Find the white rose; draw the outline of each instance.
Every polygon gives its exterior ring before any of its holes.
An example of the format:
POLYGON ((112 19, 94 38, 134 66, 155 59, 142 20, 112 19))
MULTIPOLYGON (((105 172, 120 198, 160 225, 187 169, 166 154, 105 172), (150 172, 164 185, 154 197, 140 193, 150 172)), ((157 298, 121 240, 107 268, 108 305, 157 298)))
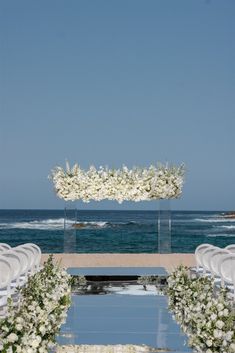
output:
POLYGON ((33 348, 37 348, 39 345, 41 341, 41 337, 40 336, 36 336, 36 338, 32 340, 30 344, 33 348))
POLYGON ((16 324, 16 326, 15 326, 17 330, 17 331, 21 331, 23 327, 21 324, 16 324))
POLYGON ((231 352, 234 353, 235 351, 235 343, 232 343, 232 345, 231 343, 229 347, 231 352))
POLYGON ((34 353, 34 350, 31 348, 27 348, 25 352, 26 353, 34 353))
POLYGON ((234 332, 232 331, 228 331, 225 336, 226 340, 229 341, 232 339, 234 332))
POLYGON ((220 320, 219 319, 216 323, 216 327, 220 329, 222 329, 224 325, 224 322, 220 320))
POLYGON ((222 343, 225 348, 228 344, 226 340, 223 340, 223 343, 222 343))
POLYGON ((24 321, 22 317, 17 317, 16 320, 17 323, 21 323, 21 325, 24 321))
POLYGON ((206 343, 207 346, 210 347, 212 346, 212 340, 207 340, 206 343))
POLYGON ((220 317, 224 316, 224 311, 220 311, 218 314, 219 318, 220 317))
POLYGON ((43 336, 46 332, 46 329, 44 325, 43 325, 39 327, 39 330, 42 334, 43 336))
POLYGON ((211 316, 211 320, 213 321, 216 320, 217 316, 217 315, 213 313, 211 316))
POLYGON ((223 314, 224 316, 228 316, 229 312, 228 309, 224 309, 223 314))
POLYGON ((220 311, 222 311, 224 309, 224 305, 221 303, 220 302, 217 306, 217 310, 220 311))
POLYGON ((18 336, 14 333, 11 333, 11 334, 7 336, 7 341, 10 342, 14 343, 15 342, 18 340, 18 336))
POLYGON ((224 333, 220 330, 215 329, 213 332, 214 337, 217 338, 221 338, 223 334, 224 333))
POLYGON ((39 353, 47 353, 48 351, 48 350, 42 347, 39 348, 39 353))
POLYGON ((10 329, 6 326, 2 326, 1 329, 4 331, 8 332, 9 330, 10 329))

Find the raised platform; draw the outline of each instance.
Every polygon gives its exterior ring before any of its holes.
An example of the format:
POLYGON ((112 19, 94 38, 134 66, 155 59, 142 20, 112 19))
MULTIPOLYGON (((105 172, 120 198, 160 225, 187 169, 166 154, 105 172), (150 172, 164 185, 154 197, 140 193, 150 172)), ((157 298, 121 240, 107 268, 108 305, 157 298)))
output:
MULTIPOLYGON (((181 264, 192 267, 196 265, 195 258, 194 254, 173 253, 169 254, 115 254, 109 253, 101 254, 103 253, 87 254, 78 254, 65 253, 61 254, 54 254, 54 258, 58 261, 61 261, 62 266, 69 268, 77 267, 81 268, 86 267, 94 268, 99 267, 112 267, 116 268, 135 267, 139 268, 146 267, 154 268, 159 267, 163 267, 169 272, 181 264)), ((42 262, 46 260, 49 254, 43 254, 42 258, 42 262)))
POLYGON ((80 268, 72 267, 67 269, 67 271, 70 275, 99 276, 138 276, 149 275, 166 276, 167 274, 165 268, 161 267, 114 267, 116 268, 110 267, 100 267, 80 268))

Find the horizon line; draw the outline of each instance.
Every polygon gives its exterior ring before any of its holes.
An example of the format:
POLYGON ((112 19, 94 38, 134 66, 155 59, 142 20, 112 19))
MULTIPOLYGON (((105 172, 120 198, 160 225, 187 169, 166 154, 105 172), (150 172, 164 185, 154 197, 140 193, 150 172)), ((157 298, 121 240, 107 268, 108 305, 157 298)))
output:
MULTIPOLYGON (((153 209, 104 209, 81 209, 74 207, 75 208, 70 208, 67 210, 73 210, 75 209, 79 211, 96 211, 101 212, 106 211, 104 212, 110 211, 114 211, 118 212, 129 211, 134 212, 138 211, 143 212, 148 212, 159 211, 159 208, 153 209)), ((60 211, 66 209, 64 208, 0 208, 0 211, 60 211)), ((188 210, 184 209, 169 209, 170 211, 183 212, 234 212, 234 210, 214 210, 192 209, 188 210)))

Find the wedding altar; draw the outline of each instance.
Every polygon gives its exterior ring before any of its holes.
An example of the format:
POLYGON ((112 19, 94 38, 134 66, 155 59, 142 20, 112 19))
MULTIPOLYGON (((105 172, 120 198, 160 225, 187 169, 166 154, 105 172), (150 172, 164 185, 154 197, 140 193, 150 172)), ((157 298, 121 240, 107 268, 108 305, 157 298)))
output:
POLYGON ((148 168, 135 167, 131 169, 125 166, 118 169, 114 169, 106 167, 98 167, 90 166, 86 171, 77 164, 71 167, 67 161, 66 168, 58 166, 52 170, 50 178, 53 182, 55 191, 57 196, 65 201, 65 216, 64 220, 65 242, 65 252, 74 252, 74 242, 76 242, 76 234, 77 230, 82 229, 86 224, 78 221, 78 214, 76 204, 77 200, 88 204, 91 201, 114 200, 121 204, 125 201, 130 201, 134 202, 158 200, 159 204, 158 217, 156 217, 157 225, 157 248, 159 253, 171 253, 171 217, 170 200, 178 198, 181 196, 184 182, 185 168, 183 164, 176 166, 165 164, 152 165, 148 168))

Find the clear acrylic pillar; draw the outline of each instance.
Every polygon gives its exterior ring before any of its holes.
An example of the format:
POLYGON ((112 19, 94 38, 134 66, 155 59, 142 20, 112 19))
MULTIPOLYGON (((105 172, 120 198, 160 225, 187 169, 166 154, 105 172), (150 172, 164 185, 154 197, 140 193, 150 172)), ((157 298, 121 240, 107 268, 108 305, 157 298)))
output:
POLYGON ((72 202, 66 202, 64 210, 64 253, 76 253, 76 232, 77 212, 76 203, 72 202))
POLYGON ((158 224, 158 253, 171 253, 171 214, 170 201, 171 200, 168 199, 164 200, 160 200, 159 203, 158 224))

